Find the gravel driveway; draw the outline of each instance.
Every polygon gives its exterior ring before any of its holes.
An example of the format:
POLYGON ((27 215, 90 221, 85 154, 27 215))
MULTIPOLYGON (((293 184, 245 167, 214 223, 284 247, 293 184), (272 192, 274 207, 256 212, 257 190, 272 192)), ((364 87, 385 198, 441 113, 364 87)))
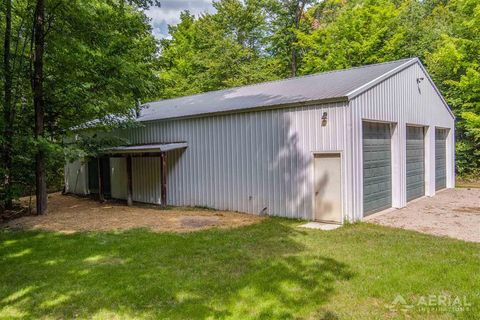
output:
POLYGON ((413 230, 429 234, 440 236, 446 236, 472 242, 480 242, 480 189, 473 189, 448 189, 440 192, 433 197, 427 197, 414 201, 404 208, 400 209, 393 209, 375 214, 366 218, 365 221, 387 226, 413 230))

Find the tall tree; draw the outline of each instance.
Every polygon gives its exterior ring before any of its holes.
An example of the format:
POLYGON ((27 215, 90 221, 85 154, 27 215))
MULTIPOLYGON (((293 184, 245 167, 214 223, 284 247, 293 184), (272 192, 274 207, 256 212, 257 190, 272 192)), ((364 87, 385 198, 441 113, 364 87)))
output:
POLYGON ((301 30, 305 31, 310 27, 307 25, 303 25, 302 22, 305 12, 307 6, 315 2, 314 0, 275 0, 269 2, 269 8, 271 24, 271 32, 269 49, 272 54, 284 64, 285 75, 296 76, 298 72, 299 66, 301 59, 297 44, 298 39, 297 35, 301 30))
POLYGON ((5 209, 11 209, 12 207, 11 182, 12 176, 12 156, 13 134, 14 110, 12 103, 12 80, 11 55, 12 11, 12 0, 5 0, 5 21, 4 44, 4 103, 3 107, 4 123, 4 137, 2 154, 4 179, 5 201, 4 203, 5 209))
MULTIPOLYGON (((5 107, 5 69, 2 62, 0 87, 1 97, 0 109, 1 151, 3 156, 5 144, 5 113, 11 110, 15 112, 12 134, 12 167, 10 175, 11 193, 5 194, 4 156, 0 159, 0 201, 2 208, 9 199, 34 191, 38 176, 41 184, 58 189, 63 182, 62 175, 65 148, 61 138, 70 128, 90 120, 103 117, 108 114, 128 115, 139 100, 144 101, 158 97, 159 80, 156 62, 158 52, 148 19, 143 10, 153 4, 159 4, 154 0, 82 0, 68 1, 64 0, 48 1, 15 0, 12 4, 10 69, 12 73, 12 86, 11 109, 5 107), (37 164, 42 167, 42 159, 45 173, 44 177, 36 174, 37 164), (39 17, 42 23, 43 33, 39 32, 39 17), (39 6, 44 8, 42 17, 39 6)), ((0 32, 3 41, 6 27, 4 18, 6 11, 2 5, 0 32)), ((45 201, 40 207, 39 213, 46 210, 45 201)), ((4 59, 4 45, 0 49, 0 54, 4 59)))
POLYGON ((172 37, 161 41, 161 53, 160 61, 162 69, 162 97, 167 98, 181 95, 190 94, 276 79, 280 77, 279 67, 276 60, 271 58, 266 49, 268 28, 267 9, 263 1, 249 0, 245 1, 235 0, 224 0, 213 3, 217 13, 211 14, 205 14, 197 18, 187 11, 182 13, 180 23, 169 28, 172 37))
POLYGON ((332 70, 373 63, 382 62, 391 58, 403 58, 396 56, 387 56, 384 50, 387 43, 395 33, 396 18, 400 12, 391 0, 367 0, 357 4, 348 4, 344 6, 337 7, 338 13, 332 12, 335 17, 331 22, 320 26, 310 33, 305 32, 300 34, 298 44, 304 51, 303 64, 300 70, 302 74, 332 70))
POLYGON ((427 54, 427 65, 434 79, 440 87, 457 117, 457 129, 456 133, 457 141, 457 170, 462 175, 480 176, 480 3, 476 0, 453 0, 446 5, 447 15, 443 14, 442 18, 448 17, 450 22, 447 32, 443 32, 436 43, 436 48, 427 54))
POLYGON ((36 210, 37 214, 44 214, 47 210, 47 196, 46 173, 46 163, 45 152, 43 149, 44 127, 45 105, 43 83, 43 59, 45 43, 45 35, 44 31, 45 17, 45 5, 44 0, 37 0, 36 5, 34 21, 34 65, 32 77, 33 94, 33 98, 35 114, 35 127, 34 134, 37 141, 37 149, 35 158, 36 194, 36 210))
MULTIPOLYGON (((307 2, 307 0, 300 0, 292 2, 294 6, 293 11, 293 19, 295 31, 299 30, 300 24, 301 19, 304 12, 305 6, 307 2)), ((291 50, 291 73, 292 77, 296 76, 297 74, 297 63, 298 55, 296 46, 292 43, 291 50)), ((295 42, 297 41, 296 36, 294 33, 294 37, 293 41, 295 42)))

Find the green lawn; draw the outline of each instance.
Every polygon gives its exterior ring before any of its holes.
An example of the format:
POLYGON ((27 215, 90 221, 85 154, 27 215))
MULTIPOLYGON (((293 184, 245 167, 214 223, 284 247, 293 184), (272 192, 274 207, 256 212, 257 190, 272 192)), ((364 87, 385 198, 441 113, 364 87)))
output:
POLYGON ((233 230, 213 230, 187 234, 154 233, 144 230, 113 233, 89 233, 69 235, 44 232, 0 231, 0 318, 68 318, 121 319, 125 318, 206 319, 304 319, 465 318, 476 319, 480 313, 480 245, 366 224, 354 224, 329 232, 296 228, 300 222, 281 219, 268 219, 259 224, 233 230), (391 308, 387 307, 399 293, 410 304, 431 296, 466 299, 469 305, 462 310, 457 305, 440 307, 417 305, 408 310, 399 304, 391 308))

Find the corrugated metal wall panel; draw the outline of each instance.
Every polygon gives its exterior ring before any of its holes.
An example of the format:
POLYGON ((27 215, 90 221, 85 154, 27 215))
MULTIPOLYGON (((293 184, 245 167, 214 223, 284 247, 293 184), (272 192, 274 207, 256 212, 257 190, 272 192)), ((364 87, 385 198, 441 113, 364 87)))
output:
POLYGON ((127 180, 126 163, 126 159, 117 157, 115 158, 110 158, 110 169, 111 171, 110 175, 111 183, 111 197, 115 199, 121 199, 126 200, 127 196, 127 180))
MULTIPOLYGON (((350 134, 351 157, 347 161, 347 173, 351 178, 352 183, 350 196, 347 200, 348 204, 352 205, 351 212, 355 212, 355 219, 361 219, 363 215, 363 191, 362 187, 363 177, 361 166, 363 161, 361 143, 362 131, 362 120, 372 120, 396 123, 394 134, 392 138, 392 199, 394 207, 402 207, 406 205, 406 124, 420 125, 433 128, 433 134, 427 128, 426 141, 426 173, 426 195, 435 195, 434 162, 434 137, 435 126, 454 129, 454 120, 429 82, 425 74, 419 65, 415 64, 367 91, 349 102, 352 127, 350 134), (423 82, 417 83, 417 78, 424 78, 423 82)), ((448 187, 454 187, 454 143, 453 130, 450 130, 447 146, 447 177, 448 187)))
POLYGON ((132 157, 132 197, 133 201, 156 204, 161 204, 161 161, 159 157, 132 157))
MULTIPOLYGON (((325 105, 243 113, 170 121, 161 121, 145 123, 143 127, 129 129, 118 134, 130 138, 132 144, 163 142, 188 141, 188 149, 167 153, 168 163, 167 193, 168 203, 174 205, 203 206, 258 214, 263 210, 269 213, 281 216, 310 219, 312 215, 312 152, 321 151, 344 150, 344 130, 347 120, 344 103, 334 103, 325 105), (321 126, 323 112, 328 112, 327 126, 321 126)), ((160 196, 160 171, 151 168, 160 168, 159 164, 145 162, 141 164, 137 158, 133 165, 133 189, 135 201, 158 203, 160 196)), ((344 175, 345 183, 348 178, 344 175)))
POLYGON ((73 162, 66 165, 64 170, 65 184, 65 192, 70 193, 86 195, 88 192, 87 168, 85 163, 81 160, 77 160, 73 162))

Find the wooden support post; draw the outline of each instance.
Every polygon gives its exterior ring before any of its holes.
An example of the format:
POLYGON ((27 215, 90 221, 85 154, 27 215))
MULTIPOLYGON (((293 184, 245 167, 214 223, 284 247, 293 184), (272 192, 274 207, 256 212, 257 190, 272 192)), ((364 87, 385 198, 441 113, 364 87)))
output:
POLYGON ((164 206, 168 205, 167 204, 167 164, 166 153, 162 152, 160 156, 161 160, 161 204, 164 206))
POLYGON ((133 201, 132 196, 132 158, 129 154, 126 158, 127 179, 127 204, 128 206, 132 206, 133 201))
POLYGON ((100 202, 104 202, 104 197, 103 178, 103 173, 101 160, 102 160, 99 156, 97 159, 97 164, 98 182, 98 188, 99 200, 100 202))

